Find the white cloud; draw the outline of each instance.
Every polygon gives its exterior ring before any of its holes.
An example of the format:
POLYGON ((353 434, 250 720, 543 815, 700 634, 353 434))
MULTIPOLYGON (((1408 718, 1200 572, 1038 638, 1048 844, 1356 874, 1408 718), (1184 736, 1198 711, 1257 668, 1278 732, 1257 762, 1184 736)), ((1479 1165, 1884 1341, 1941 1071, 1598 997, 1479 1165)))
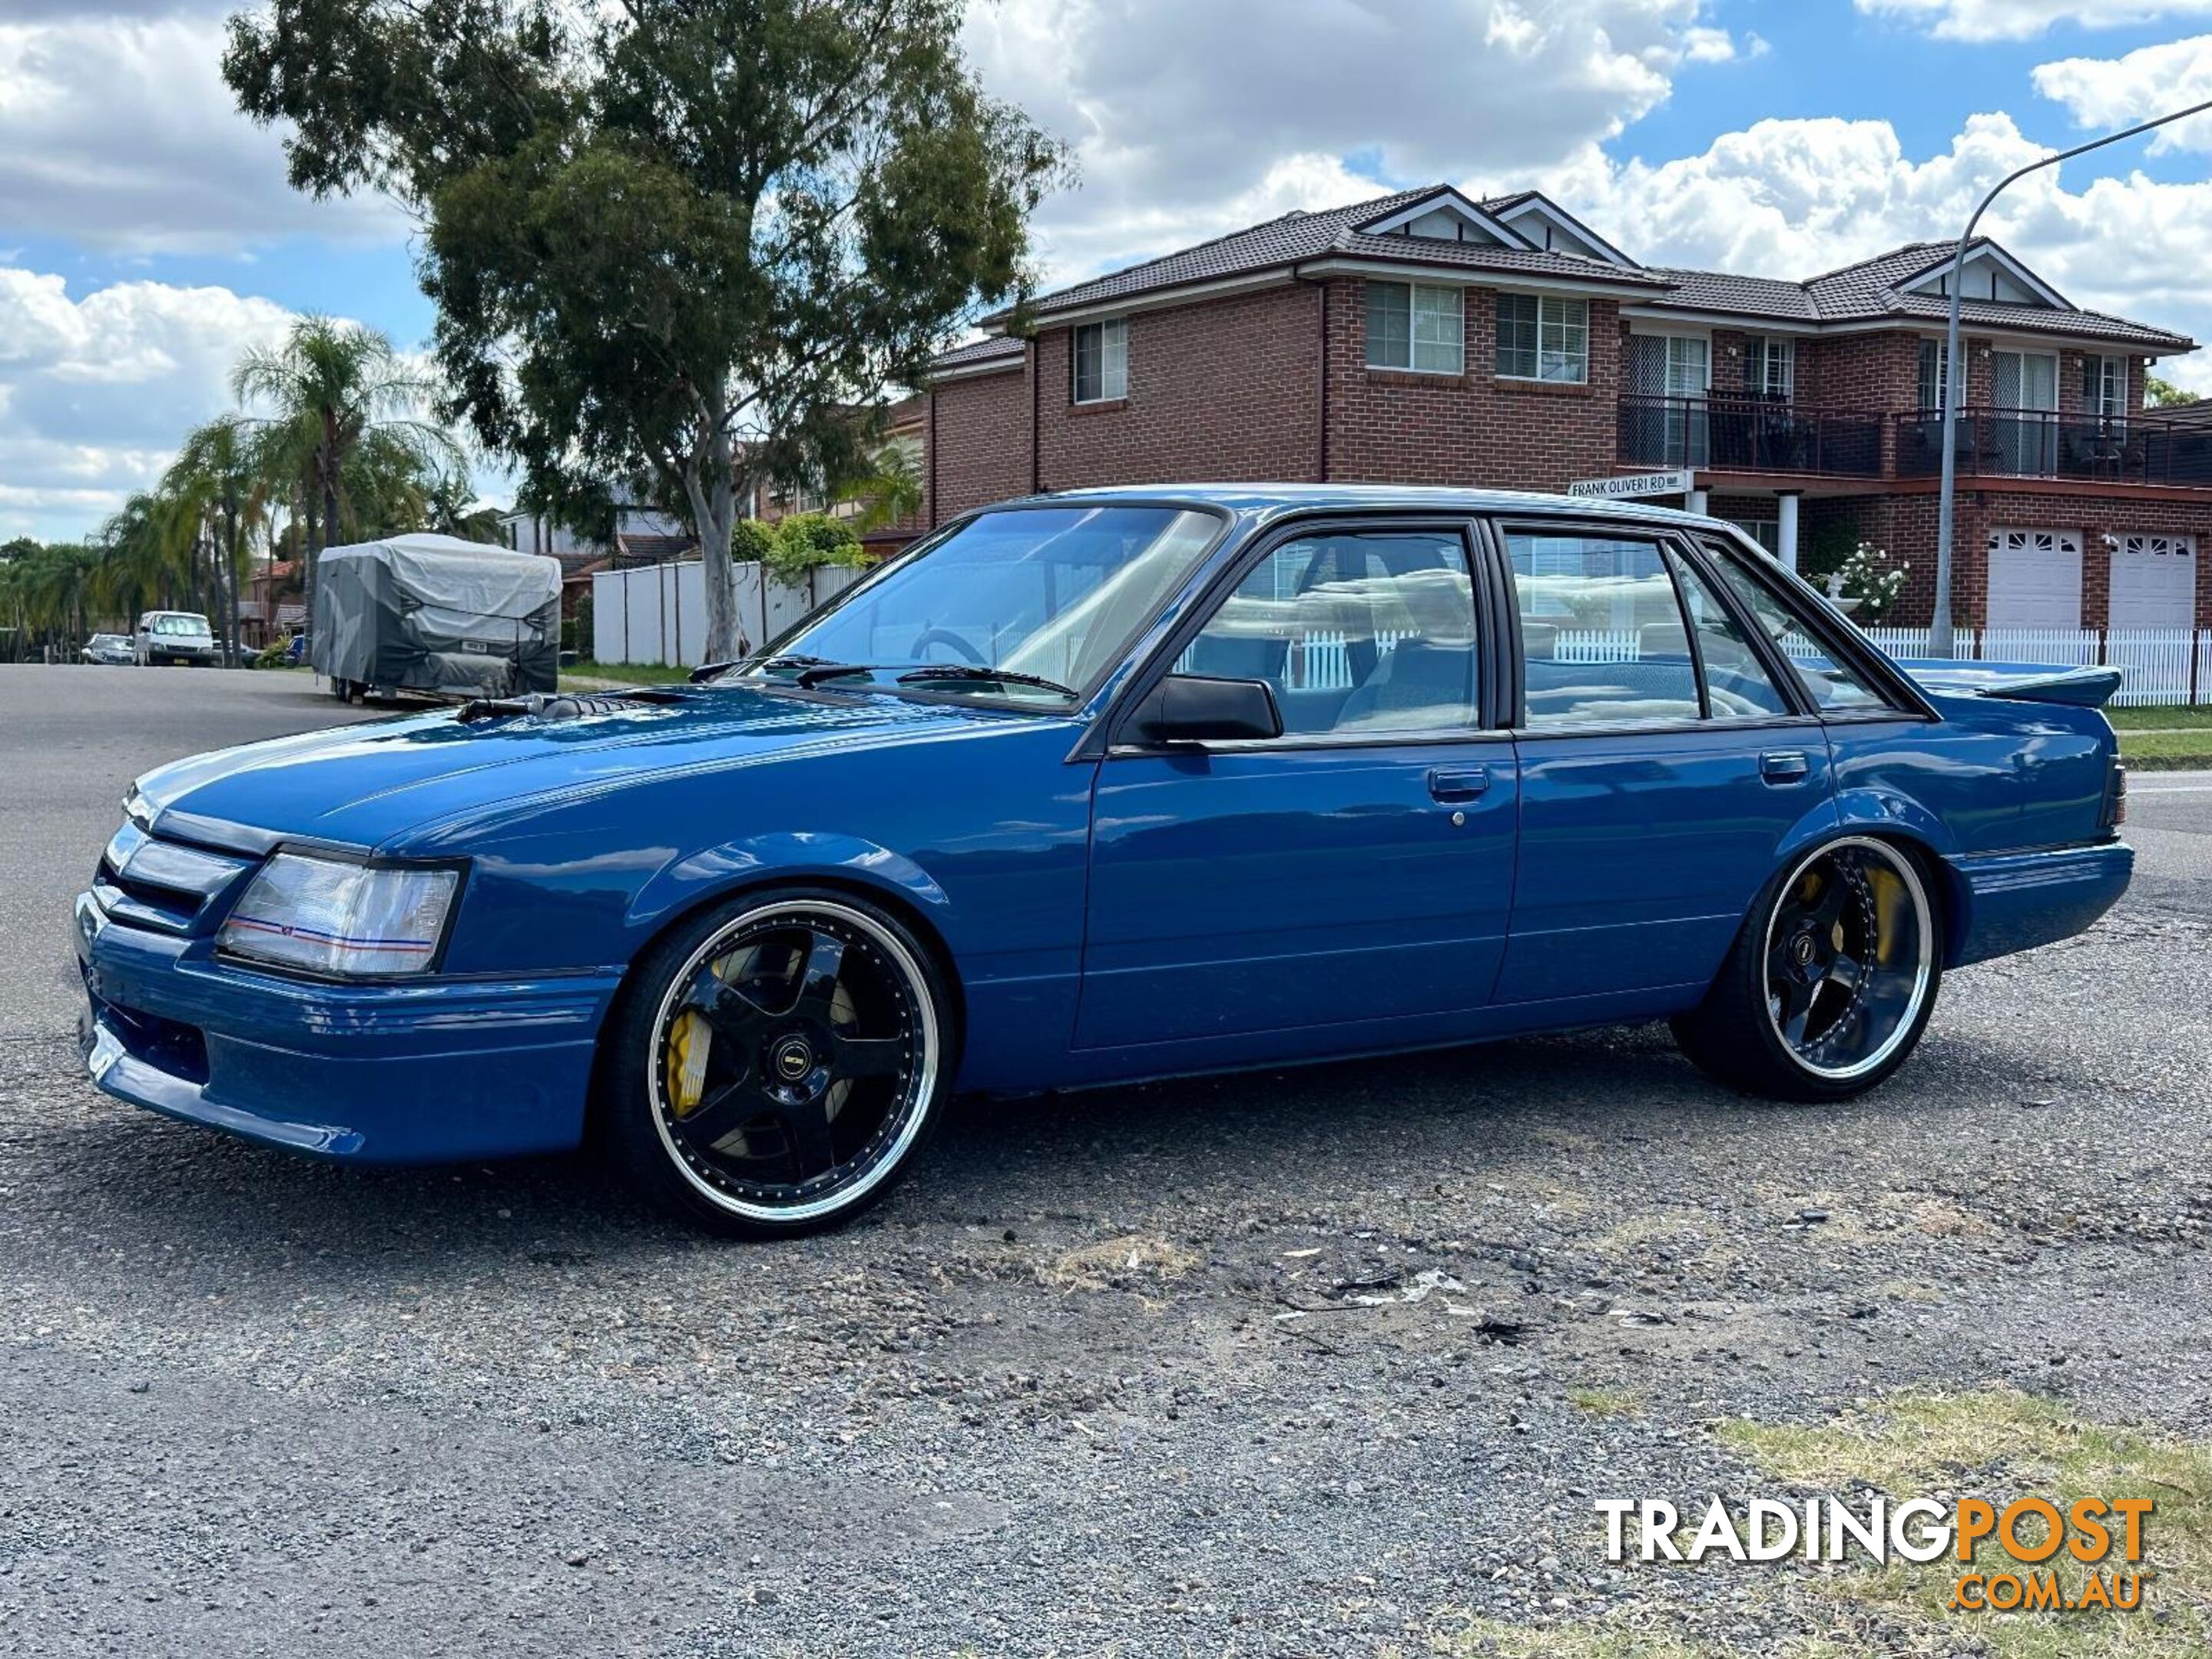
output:
POLYGON ((227 384, 232 367, 245 349, 280 340, 293 318, 282 306, 216 287, 185 288, 149 282, 117 284, 75 298, 59 276, 15 268, 0 268, 0 538, 24 532, 54 540, 86 534, 129 493, 155 481, 188 428, 230 407, 227 384))
MULTIPOLYGON (((2065 106, 2077 126, 2088 130, 2117 130, 2212 99, 2212 34, 2144 47, 2112 59, 2075 58, 2039 65, 2032 73, 2036 91, 2065 106)), ((2173 149, 2212 149, 2212 116, 2199 116, 2159 131, 2142 141, 2153 153, 2173 149)))
MULTIPOLYGON (((1702 154, 1659 163, 1614 163, 1594 147, 1540 176, 1548 190, 1640 259, 1663 264, 1801 279, 1910 240, 1955 238, 1982 193, 2010 171, 2046 152, 2024 137, 2008 115, 1975 115, 1945 151, 1919 160, 1907 155, 1887 121, 1826 118, 1765 121, 1717 139, 1702 154)), ((1983 226, 2077 303, 2212 340, 2212 299, 2202 275, 2212 264, 2212 183, 2166 183, 2136 173, 2067 189, 2063 175, 2039 173, 2010 187, 1983 226)), ((2197 390, 2212 392, 2212 366, 2201 351, 2164 369, 2197 390)))
POLYGON ((286 185, 278 137, 241 117, 221 78, 222 20, 218 14, 128 18, 56 4, 27 21, 11 3, 0 27, 0 222, 12 236, 47 236, 131 253, 186 251, 240 253, 285 234, 302 232, 349 240, 399 240, 407 232, 405 220, 388 204, 372 198, 315 203, 286 185))
POLYGON ((1755 33, 1747 34, 1740 45, 1727 29, 1702 26, 1688 28, 1683 35, 1683 56, 1692 64, 1723 64, 1764 56, 1769 49, 1769 43, 1755 33))
POLYGON ((1938 38, 1974 42, 2035 38, 2063 21, 2089 29, 2136 25, 2172 18, 2192 18, 2212 15, 2212 0, 1854 0, 1861 13, 1897 18, 1923 26, 1938 38))
POLYGON ((1684 61, 1715 62, 1756 52, 1703 21, 1704 0, 1431 0, 1418 4, 1373 0, 1005 0, 971 11, 967 40, 988 84, 1072 143, 1082 173, 1080 188, 1050 200, 1037 216, 1038 240, 1051 279, 1061 280, 1227 231, 1293 206, 1333 205, 1401 184, 1447 178, 1470 188, 1508 188, 1577 147, 1613 137, 1665 100, 1684 61))

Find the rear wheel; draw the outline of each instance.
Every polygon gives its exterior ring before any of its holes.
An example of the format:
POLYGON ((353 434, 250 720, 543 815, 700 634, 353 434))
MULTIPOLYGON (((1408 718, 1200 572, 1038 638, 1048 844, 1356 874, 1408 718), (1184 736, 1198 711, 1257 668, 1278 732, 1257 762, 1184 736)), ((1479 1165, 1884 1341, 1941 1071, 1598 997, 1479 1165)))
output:
POLYGON ((926 1143, 952 1072, 948 994, 930 953, 888 912, 840 891, 796 888, 736 901, 680 927, 641 959, 611 1031, 601 1076, 605 1129, 634 1182, 656 1200, 697 1226, 738 1236, 785 1236, 842 1223, 880 1200, 906 1172, 926 1143))
POLYGON ((1901 847, 1869 837, 1845 837, 1803 855, 1764 890, 1702 1004, 1672 1023, 1678 1042, 1690 1059, 1716 1078, 1752 1092, 1790 1100, 1843 1099, 1874 1087, 1901 1066, 1917 1044, 1933 1012, 1942 971, 1936 909, 1918 861, 1901 847))

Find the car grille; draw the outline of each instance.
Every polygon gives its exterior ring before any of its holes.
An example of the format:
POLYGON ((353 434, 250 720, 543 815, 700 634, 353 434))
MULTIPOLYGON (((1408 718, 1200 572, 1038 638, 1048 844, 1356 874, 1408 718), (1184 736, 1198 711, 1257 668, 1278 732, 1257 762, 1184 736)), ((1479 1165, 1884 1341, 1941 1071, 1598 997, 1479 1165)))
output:
POLYGON ((221 914, 256 867, 256 860, 210 851, 150 834, 128 821, 115 834, 102 855, 93 884, 94 896, 110 921, 182 936, 211 933, 221 914))

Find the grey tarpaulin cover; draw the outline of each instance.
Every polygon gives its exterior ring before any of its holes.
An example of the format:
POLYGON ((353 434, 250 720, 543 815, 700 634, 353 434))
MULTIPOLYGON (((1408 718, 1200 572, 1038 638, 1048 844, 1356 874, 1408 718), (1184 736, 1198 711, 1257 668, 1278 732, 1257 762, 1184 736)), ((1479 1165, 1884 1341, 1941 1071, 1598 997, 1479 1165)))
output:
POLYGON ((434 534, 404 534, 367 544, 327 549, 317 560, 312 648, 313 666, 325 677, 370 687, 470 696, 496 696, 556 690, 560 626, 561 567, 556 559, 434 534))

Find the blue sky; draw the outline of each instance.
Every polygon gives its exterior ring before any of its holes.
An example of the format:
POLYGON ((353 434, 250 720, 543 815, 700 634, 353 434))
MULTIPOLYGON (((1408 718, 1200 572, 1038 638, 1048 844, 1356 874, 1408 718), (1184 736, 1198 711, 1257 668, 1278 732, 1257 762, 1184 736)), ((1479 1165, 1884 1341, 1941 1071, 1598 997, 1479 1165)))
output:
MULTIPOLYGON (((969 45, 985 81, 1072 143, 1083 182, 1040 212, 1036 239, 1048 281, 1082 276, 1300 206, 1333 205, 1388 186, 1443 178, 1482 191, 1540 185, 1641 259, 1797 276, 1955 228, 1983 187, 2043 149, 2212 94, 2212 0, 996 0, 970 11, 969 45)), ((216 71, 226 0, 11 0, 0 15, 0 534, 81 535, 158 472, 184 429, 225 407, 228 363, 308 309, 362 319, 419 346, 432 318, 413 281, 407 223, 381 203, 310 203, 283 186, 279 139, 234 114, 216 71)), ((2138 142, 2016 190, 1994 220, 1997 234, 2075 301, 2211 337, 2212 130, 2157 146, 2138 142)), ((2212 393, 2204 353, 2170 367, 2187 386, 2212 393)))

